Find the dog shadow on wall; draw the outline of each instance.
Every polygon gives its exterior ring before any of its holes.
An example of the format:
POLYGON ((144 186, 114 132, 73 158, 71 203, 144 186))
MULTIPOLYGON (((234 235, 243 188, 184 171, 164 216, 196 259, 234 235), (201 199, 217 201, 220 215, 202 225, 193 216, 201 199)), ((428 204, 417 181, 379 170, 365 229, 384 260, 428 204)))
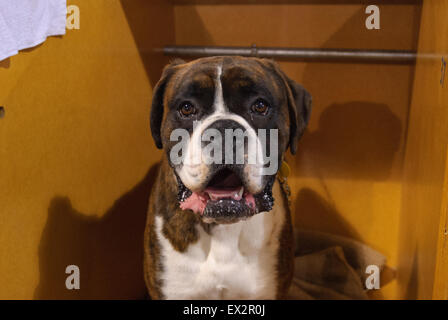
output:
POLYGON ((398 152, 401 144, 402 128, 401 121, 390 109, 386 104, 382 104, 362 101, 354 101, 342 104, 333 104, 327 107, 320 113, 317 130, 306 133, 300 143, 300 152, 295 160, 298 167, 304 166, 308 170, 299 170, 302 177, 320 175, 326 178, 335 178, 361 180, 383 181, 397 174, 393 165, 396 157, 403 154, 398 152))
MULTIPOLYGON (((330 63, 322 61, 306 64, 303 73, 299 66, 288 61, 288 65, 293 74, 302 75, 301 81, 313 96, 313 108, 309 128, 299 143, 298 155, 288 158, 298 179, 306 184, 294 192, 295 197, 293 205, 296 215, 295 224, 300 227, 334 233, 359 240, 363 238, 338 209, 338 199, 332 199, 331 191, 326 189, 326 180, 352 182, 343 184, 347 197, 351 197, 351 189, 356 194, 363 192, 358 188, 365 188, 368 193, 374 183, 400 181, 405 145, 406 119, 410 101, 409 93, 412 89, 413 71, 406 65, 379 63, 343 62, 330 63), (313 189, 316 185, 323 187, 326 196, 313 189), (313 180, 311 184, 305 182, 313 180)), ((322 46, 326 48, 352 47, 361 48, 396 48, 398 34, 392 34, 381 31, 373 32, 364 28, 365 14, 363 6, 355 12, 322 46)), ((383 19, 386 23, 396 18, 385 9, 383 19)), ((416 35, 410 41, 417 45, 418 26, 413 26, 416 35)), ((417 20, 420 13, 417 8, 414 13, 417 20)))
POLYGON ((115 201, 113 205, 101 218, 90 217, 75 210, 67 197, 54 197, 51 201, 48 211, 48 220, 40 240, 39 255, 40 281, 35 291, 35 299, 141 299, 146 297, 146 289, 143 277, 143 239, 149 196, 157 171, 156 164, 148 172, 144 179, 131 190, 115 201), (64 272, 68 265, 77 265, 80 270, 80 290, 68 290, 65 286, 66 277, 70 276, 64 272))
MULTIPOLYGON (((324 195, 313 189, 314 184, 301 186, 296 192, 293 207, 295 215, 295 226, 299 228, 335 234, 363 242, 363 229, 356 229, 342 212, 338 210, 338 201, 345 202, 353 195, 359 194, 357 180, 372 181, 385 181, 396 179, 400 169, 400 164, 394 161, 400 156, 401 134, 402 127, 399 118, 391 111, 387 105, 360 101, 355 101, 342 104, 335 104, 328 106, 319 116, 317 130, 307 132, 300 143, 299 150, 296 161, 297 171, 303 180, 311 178, 318 181, 319 187, 323 186, 324 195), (332 180, 351 181, 355 183, 342 185, 345 191, 345 199, 333 199, 332 192, 326 188, 326 179, 332 180)), ((395 276, 394 271, 387 267, 382 272, 381 280, 383 284, 389 283, 395 276)), ((369 297, 375 299, 384 299, 382 292, 371 291, 369 297)), ((355 198, 350 200, 360 203, 364 200, 355 198)), ((359 215, 365 214, 360 210, 359 215)), ((366 192, 370 191, 367 186, 366 192)))

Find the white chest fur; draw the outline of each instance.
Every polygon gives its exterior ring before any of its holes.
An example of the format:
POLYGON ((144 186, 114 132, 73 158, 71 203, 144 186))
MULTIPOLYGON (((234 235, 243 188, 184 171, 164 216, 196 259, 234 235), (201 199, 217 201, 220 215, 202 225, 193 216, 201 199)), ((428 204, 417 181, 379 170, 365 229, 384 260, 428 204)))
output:
POLYGON ((168 239, 163 235, 162 230, 163 219, 156 216, 156 231, 160 246, 161 261, 163 265, 163 270, 161 275, 162 285, 161 290, 166 299, 275 299, 277 283, 277 254, 279 246, 279 235, 284 222, 284 213, 274 207, 273 211, 266 213, 260 213, 247 220, 232 224, 215 226, 209 235, 198 225, 199 241, 189 246, 187 250, 182 253, 174 250, 168 239))

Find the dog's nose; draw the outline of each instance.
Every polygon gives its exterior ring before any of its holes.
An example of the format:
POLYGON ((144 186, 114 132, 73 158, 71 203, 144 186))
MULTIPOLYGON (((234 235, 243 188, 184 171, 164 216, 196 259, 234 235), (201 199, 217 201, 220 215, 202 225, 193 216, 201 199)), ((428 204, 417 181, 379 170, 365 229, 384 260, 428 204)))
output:
POLYGON ((226 129, 233 130, 242 129, 240 130, 244 131, 244 127, 239 123, 236 121, 229 119, 224 119, 220 120, 216 120, 205 129, 205 130, 210 129, 216 129, 221 132, 222 135, 224 135, 226 129))
POLYGON ((244 164, 248 149, 248 133, 242 125, 235 121, 227 119, 217 120, 205 129, 203 133, 203 147, 210 143, 216 143, 220 144, 222 164, 227 165, 239 165, 244 164))

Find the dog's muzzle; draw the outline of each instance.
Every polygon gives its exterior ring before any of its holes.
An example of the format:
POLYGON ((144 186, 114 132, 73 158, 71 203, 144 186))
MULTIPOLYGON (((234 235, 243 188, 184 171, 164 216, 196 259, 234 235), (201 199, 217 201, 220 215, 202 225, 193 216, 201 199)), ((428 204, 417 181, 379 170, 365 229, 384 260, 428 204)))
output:
POLYGON ((248 163, 248 152, 255 152, 259 146, 252 148, 248 144, 259 141, 253 131, 248 133, 241 144, 234 140, 234 136, 227 136, 226 129, 243 131, 246 129, 234 121, 220 120, 213 123, 213 125, 194 132, 185 159, 190 160, 200 152, 203 157, 201 161, 192 166, 192 161, 188 161, 175 170, 178 184, 180 208, 184 210, 191 210, 201 216, 204 222, 231 223, 250 217, 257 213, 271 210, 274 202, 272 191, 275 175, 265 176, 261 174, 262 163, 248 163), (220 133, 222 138, 221 157, 221 163, 210 162, 210 156, 202 154, 204 147, 203 139, 198 137, 199 133, 211 128, 220 133), (232 160, 230 164, 228 160, 229 150, 225 145, 232 138, 232 160), (243 152, 242 158, 244 162, 238 161, 238 152, 243 152))
POLYGON ((229 166, 223 166, 216 170, 211 179, 204 190, 193 192, 185 186, 180 178, 176 174, 178 185, 178 199, 180 203, 180 208, 184 210, 191 210, 201 216, 204 222, 227 223, 232 223, 252 216, 260 212, 269 211, 273 208, 274 200, 272 194, 272 187, 274 182, 275 176, 266 177, 268 180, 263 190, 257 194, 253 194, 247 191, 238 172, 242 172, 237 167, 229 166))

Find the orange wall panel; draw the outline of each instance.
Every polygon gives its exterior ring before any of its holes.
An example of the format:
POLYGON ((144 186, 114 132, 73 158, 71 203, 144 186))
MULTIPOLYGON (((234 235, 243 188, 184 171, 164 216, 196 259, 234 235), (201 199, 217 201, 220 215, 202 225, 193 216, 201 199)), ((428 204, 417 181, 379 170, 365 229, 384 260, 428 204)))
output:
POLYGON ((142 298, 145 294, 142 271, 142 235, 152 174, 147 174, 152 165, 158 161, 161 153, 156 150, 149 131, 149 113, 152 88, 167 60, 151 53, 153 48, 172 38, 172 8, 160 2, 137 0, 117 0, 73 1, 68 2, 80 7, 80 30, 67 30, 66 36, 49 39, 43 44, 11 58, 0 65, 0 105, 5 107, 5 115, 0 121, 0 285, 0 299, 61 298, 142 298), (81 290, 70 291, 65 288, 65 267, 71 264, 79 265, 81 272, 81 290), (166 23, 166 28, 162 31, 158 26, 166 23))
POLYGON ((448 23, 447 19, 448 5, 447 1, 424 1, 418 49, 419 56, 417 61, 409 122, 409 128, 403 178, 403 188, 402 211, 400 222, 399 271, 400 297, 412 299, 448 299, 448 239, 447 226, 448 181, 447 160, 448 128, 447 124, 448 114, 448 101, 447 74, 442 74, 442 60, 448 61, 448 23), (444 83, 439 82, 444 78, 444 83))

